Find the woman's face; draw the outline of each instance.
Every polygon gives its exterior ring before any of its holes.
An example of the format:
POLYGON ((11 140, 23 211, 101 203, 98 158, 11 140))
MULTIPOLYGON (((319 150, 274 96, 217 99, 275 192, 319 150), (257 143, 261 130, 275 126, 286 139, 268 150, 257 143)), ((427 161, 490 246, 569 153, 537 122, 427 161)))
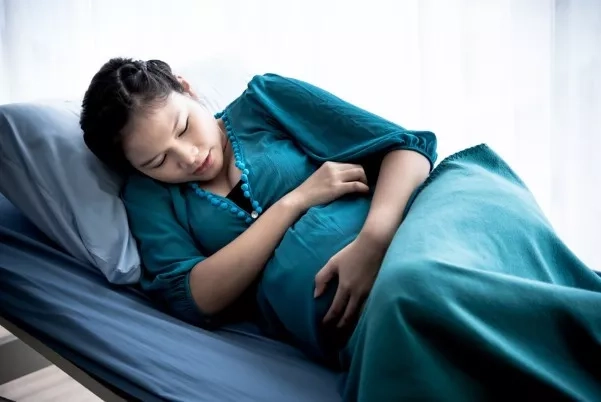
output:
POLYGON ((156 180, 168 183, 181 183, 195 181, 211 181, 222 171, 224 164, 225 135, 218 120, 197 101, 195 95, 189 90, 189 86, 185 83, 186 93, 182 94, 174 92, 162 103, 143 112, 134 114, 124 129, 123 147, 126 157, 135 169, 156 180))

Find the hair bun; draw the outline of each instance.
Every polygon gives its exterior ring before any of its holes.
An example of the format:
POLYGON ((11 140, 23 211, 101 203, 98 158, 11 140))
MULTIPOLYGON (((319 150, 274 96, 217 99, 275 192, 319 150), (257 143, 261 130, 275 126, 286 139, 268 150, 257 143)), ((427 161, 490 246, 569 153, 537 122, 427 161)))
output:
POLYGON ((145 62, 148 67, 151 71, 160 71, 167 74, 173 74, 169 65, 163 61, 155 59, 152 59, 145 62))
POLYGON ((119 77, 122 81, 126 81, 130 77, 134 76, 141 71, 146 72, 146 67, 143 61, 136 61, 130 60, 122 65, 118 70, 119 77))

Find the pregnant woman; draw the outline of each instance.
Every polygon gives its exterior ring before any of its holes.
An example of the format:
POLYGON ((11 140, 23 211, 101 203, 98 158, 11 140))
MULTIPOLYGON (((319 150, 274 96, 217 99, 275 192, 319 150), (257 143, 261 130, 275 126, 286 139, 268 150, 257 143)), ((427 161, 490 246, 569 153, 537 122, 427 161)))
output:
POLYGON ((273 74, 255 76, 241 95, 216 116, 206 111, 186 79, 174 75, 167 63, 116 58, 107 62, 94 77, 84 98, 81 124, 89 150, 114 170, 128 177, 122 195, 144 265, 141 287, 173 315, 195 325, 213 328, 235 319, 253 317, 268 335, 291 342, 319 361, 344 369, 343 398, 350 401, 447 400, 484 400, 508 397, 589 400, 601 395, 601 278, 577 259, 558 238, 524 184, 496 154, 484 145, 464 150, 444 160, 432 171, 436 157, 436 137, 429 131, 411 131, 353 105, 309 83, 273 74))

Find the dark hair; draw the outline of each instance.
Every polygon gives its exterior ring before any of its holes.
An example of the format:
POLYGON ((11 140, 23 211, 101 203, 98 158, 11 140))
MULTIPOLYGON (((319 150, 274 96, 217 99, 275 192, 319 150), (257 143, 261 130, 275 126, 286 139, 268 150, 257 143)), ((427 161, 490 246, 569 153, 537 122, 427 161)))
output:
POLYGON ((99 71, 95 74, 84 96, 80 119, 80 125, 83 131, 85 144, 96 156, 110 168, 119 173, 126 173, 131 171, 131 166, 125 156, 122 146, 123 135, 122 131, 133 113, 143 111, 158 105, 163 101, 174 91, 181 93, 185 90, 172 72, 170 66, 165 62, 158 60, 141 61, 128 58, 113 58, 103 65, 99 71))

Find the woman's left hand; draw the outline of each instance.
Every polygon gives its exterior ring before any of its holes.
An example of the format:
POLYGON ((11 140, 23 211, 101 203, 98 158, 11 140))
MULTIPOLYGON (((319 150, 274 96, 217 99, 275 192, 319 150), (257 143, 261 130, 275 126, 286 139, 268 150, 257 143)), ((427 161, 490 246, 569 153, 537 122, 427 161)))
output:
POLYGON ((386 250, 363 241, 358 237, 331 258, 328 262, 317 274, 315 278, 315 298, 319 297, 325 290, 328 284, 336 275, 338 279, 338 287, 332 304, 323 321, 328 323, 338 318, 337 326, 341 328, 354 321, 371 289, 381 265, 386 250))

